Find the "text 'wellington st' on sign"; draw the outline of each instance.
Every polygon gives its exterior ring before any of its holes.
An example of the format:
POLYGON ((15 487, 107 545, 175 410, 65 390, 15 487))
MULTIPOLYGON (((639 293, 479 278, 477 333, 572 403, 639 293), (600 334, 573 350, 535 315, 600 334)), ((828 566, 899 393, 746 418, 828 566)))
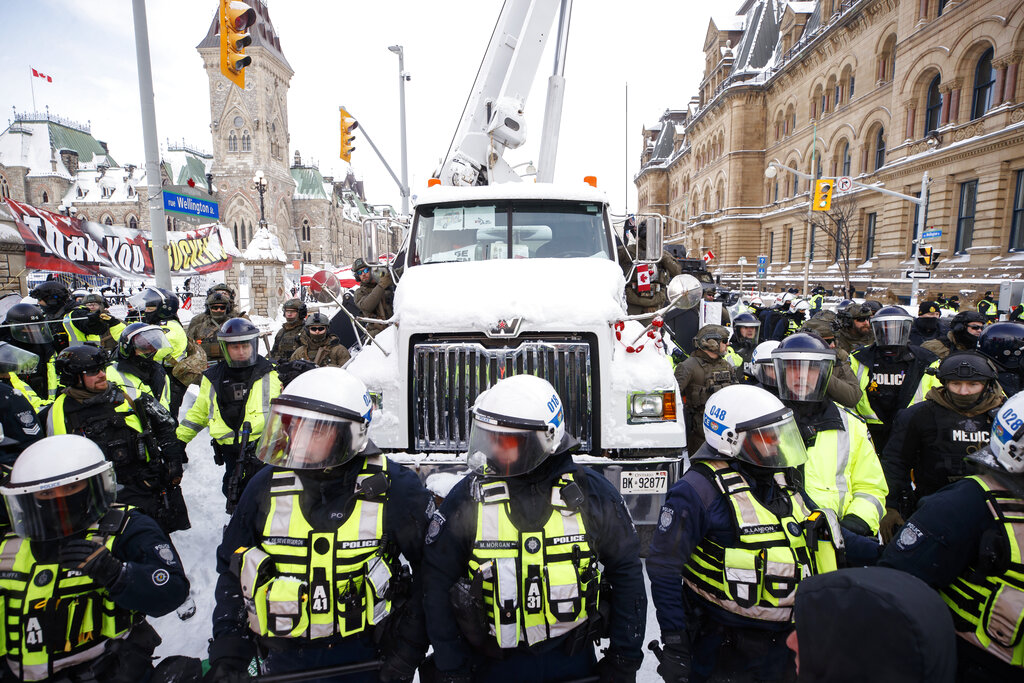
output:
POLYGON ((219 208, 217 202, 209 201, 175 193, 164 191, 163 194, 165 212, 168 211, 207 218, 215 219, 219 219, 219 208))

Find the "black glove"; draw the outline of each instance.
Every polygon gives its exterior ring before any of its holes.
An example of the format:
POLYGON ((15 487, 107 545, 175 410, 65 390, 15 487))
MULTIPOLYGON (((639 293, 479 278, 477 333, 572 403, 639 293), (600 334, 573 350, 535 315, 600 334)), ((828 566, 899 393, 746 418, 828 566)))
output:
POLYGON ((687 683, 690 677, 691 669, 690 637, 686 632, 676 631, 661 634, 664 645, 663 651, 659 657, 659 664, 656 672, 668 683, 687 683))
POLYGON ((599 675, 600 683, 636 683, 636 673, 642 664, 642 660, 636 660, 609 654, 604 657, 597 663, 595 672, 599 675))
POLYGON ((383 663, 377 679, 383 683, 392 683, 400 681, 411 681, 425 655, 427 646, 417 647, 405 640, 392 639, 391 645, 385 648, 383 655, 383 663))
POLYGON ((169 486, 176 486, 180 484, 183 474, 183 466, 181 462, 174 460, 165 462, 165 470, 166 484, 169 486))
POLYGON ((149 490, 159 490, 163 488, 166 475, 165 466, 159 462, 151 462, 140 468, 138 475, 138 482, 145 488, 149 490))
POLYGON ((203 683, 247 683, 253 680, 248 673, 248 666, 247 662, 241 669, 238 668, 238 663, 229 659, 222 659, 214 663, 203 677, 203 683))
POLYGON ((856 515, 852 514, 846 514, 840 521, 840 526, 849 531, 855 534, 863 536, 874 536, 868 524, 862 519, 856 515))
POLYGON ((124 567, 123 563, 114 557, 105 546, 93 541, 84 539, 76 539, 65 544, 60 548, 59 561, 61 567, 66 570, 76 570, 88 576, 101 585, 108 588, 114 584, 120 576, 124 567))
POLYGON ((251 680, 248 674, 248 668, 255 650, 251 642, 244 637, 228 635, 216 638, 211 641, 209 649, 210 668, 203 678, 204 683, 240 683, 251 680))

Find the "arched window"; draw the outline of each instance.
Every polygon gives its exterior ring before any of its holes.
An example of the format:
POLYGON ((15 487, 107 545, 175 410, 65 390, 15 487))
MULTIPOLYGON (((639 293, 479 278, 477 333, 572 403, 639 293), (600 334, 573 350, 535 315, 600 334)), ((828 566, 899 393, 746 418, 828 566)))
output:
POLYGON ((45 204, 49 202, 48 193, 44 190, 42 193, 42 203, 45 204))
POLYGON ((229 131, 228 138, 228 152, 238 152, 238 141, 237 136, 234 130, 229 131))
POLYGON ((927 93, 925 113, 925 121, 924 134, 926 135, 939 127, 942 104, 942 94, 939 90, 941 75, 936 75, 929 85, 927 93))
POLYGON ((875 139, 875 161, 873 170, 876 171, 885 164, 886 147, 884 127, 879 127, 875 139))
POLYGON ((851 169, 851 158, 848 141, 844 141, 841 151, 840 161, 841 167, 841 176, 849 176, 851 169))
POLYGON ((241 143, 241 152, 247 152, 251 151, 251 140, 250 135, 248 130, 243 130, 242 134, 241 143))
POLYGON ((988 112, 992 105, 993 86, 995 81, 995 75, 992 67, 993 49, 991 47, 983 53, 976 66, 974 84, 974 93, 972 111, 972 119, 980 118, 988 112))
POLYGON ((937 16, 941 16, 943 14, 945 7, 947 3, 947 0, 938 0, 938 5, 937 16))
POLYGON ((138 229, 138 220, 134 215, 130 215, 128 223, 128 227, 134 230, 138 229))
POLYGON ((113 225, 113 223, 112 219, 109 215, 104 218, 103 222, 104 224, 109 226, 113 225))
POLYGON ((301 227, 302 241, 309 241, 311 238, 311 230, 310 225, 308 219, 303 219, 301 227))
POLYGON ((239 233, 237 221, 232 223, 232 236, 236 247, 240 247, 239 233))

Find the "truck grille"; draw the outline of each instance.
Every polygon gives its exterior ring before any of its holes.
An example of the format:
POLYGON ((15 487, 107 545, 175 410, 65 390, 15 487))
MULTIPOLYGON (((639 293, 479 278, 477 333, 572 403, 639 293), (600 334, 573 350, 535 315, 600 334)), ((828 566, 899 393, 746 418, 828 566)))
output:
POLYGON ((415 343, 413 355, 412 410, 415 448, 419 451, 463 452, 467 449, 470 424, 469 410, 479 394, 505 377, 521 374, 533 374, 550 381, 563 401, 567 432, 580 441, 582 451, 590 451, 592 444, 592 402, 591 345, 584 341, 555 342, 527 340, 515 348, 489 348, 476 342, 415 343))

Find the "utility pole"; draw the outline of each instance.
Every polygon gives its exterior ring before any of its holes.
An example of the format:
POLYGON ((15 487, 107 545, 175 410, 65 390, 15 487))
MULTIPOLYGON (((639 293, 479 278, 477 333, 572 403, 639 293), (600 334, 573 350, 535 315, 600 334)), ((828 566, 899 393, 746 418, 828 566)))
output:
POLYGON ((402 45, 391 45, 388 50, 398 55, 399 63, 400 103, 400 115, 401 163, 401 184, 402 210, 403 216, 409 216, 409 198, 410 192, 408 182, 407 147, 406 116, 405 91, 405 82, 411 78, 404 70, 404 50, 402 45))
POLYGON ((162 197, 159 164, 159 150, 155 116, 155 109, 145 0, 132 0, 140 97, 144 140, 147 183, 147 201, 149 206, 154 272, 157 287, 171 289, 167 236, 162 197))

